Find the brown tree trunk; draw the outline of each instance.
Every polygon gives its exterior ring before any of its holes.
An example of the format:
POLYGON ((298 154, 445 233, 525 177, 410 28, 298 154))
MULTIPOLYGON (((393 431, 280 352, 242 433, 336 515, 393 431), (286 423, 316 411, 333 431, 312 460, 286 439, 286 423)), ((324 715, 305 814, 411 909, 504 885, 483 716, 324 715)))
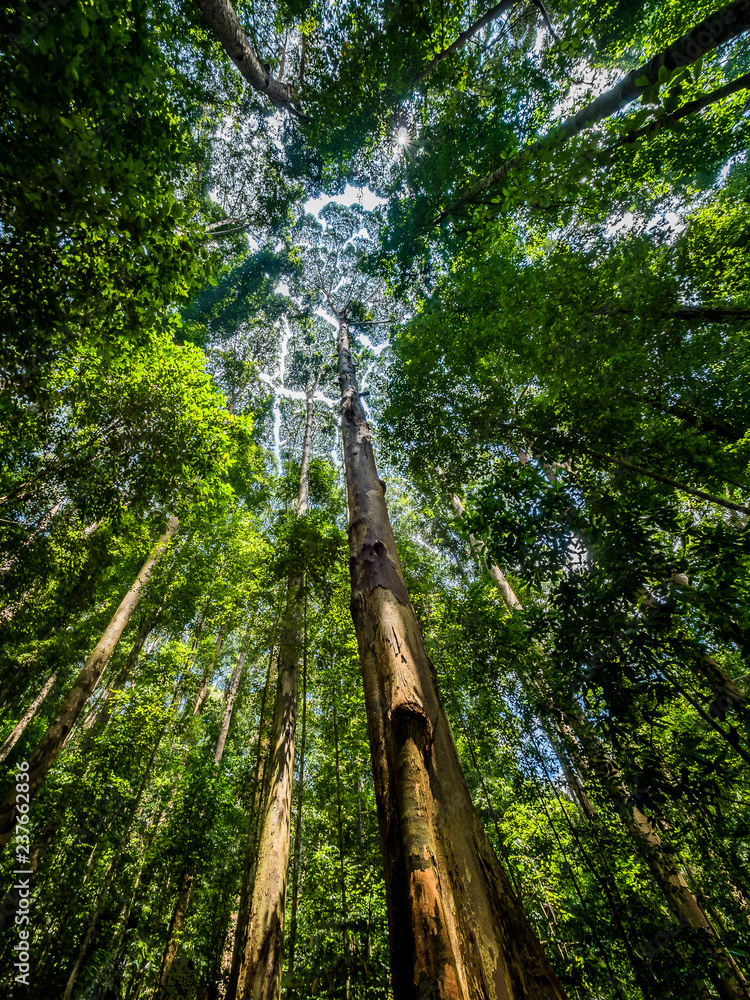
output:
MULTIPOLYGON (((303 649, 302 694, 302 717, 300 743, 300 759, 294 841, 294 847, 292 871, 292 894, 288 951, 288 970, 291 975, 294 971, 298 912, 300 867, 301 861, 301 838, 305 772, 307 693, 307 644, 306 615, 305 618, 305 633, 303 649)), ((293 991, 290 987, 289 997, 293 997, 293 991)))
POLYGON ((219 631, 216 642, 212 659, 197 696, 193 712, 193 716, 199 715, 203 708, 207 697, 210 683, 226 634, 227 629, 227 625, 222 625, 219 631))
POLYGON ((38 714, 39 709, 52 689, 59 675, 59 668, 48 679, 38 694, 13 730, 6 739, 0 748, 0 763, 3 763, 23 734, 28 725, 38 714))
MULTIPOLYGON (((336 697, 336 692, 333 693, 334 757, 335 763, 337 798, 337 824, 339 855, 339 865, 342 919, 342 926, 347 924, 348 914, 344 860, 344 851, 343 828, 340 762, 338 724, 336 697)), ((347 935, 345 927, 342 932, 344 946, 346 946, 347 935)))
POLYGON ((163 996, 171 975, 174 962, 178 952, 183 928, 187 914, 194 880, 195 870, 194 861, 190 860, 181 876, 179 884, 177 898, 171 919, 159 974, 157 997, 163 996))
POLYGON ((107 871, 75 963, 68 980, 61 1000, 70 1000, 78 976, 86 959, 100 919, 108 901, 110 886, 117 872, 121 855, 127 844, 132 825, 139 812, 141 802, 160 744, 168 726, 168 722, 163 725, 157 737, 154 747, 145 768, 144 773, 124 829, 107 871))
POLYGON ((274 1000, 278 995, 283 956, 283 933, 290 837, 299 654, 299 610, 302 579, 296 578, 289 581, 286 614, 280 637, 279 666, 271 745, 269 792, 263 806, 250 915, 237 993, 240 1000, 274 1000))
POLYGON ((750 1000, 750 993, 747 982, 731 956, 724 948, 716 932, 681 872, 664 846, 658 833, 634 800, 614 763, 581 713, 574 709, 564 714, 573 736, 566 741, 579 770, 592 769, 615 805, 624 824, 643 856, 655 882, 673 913, 681 924, 703 932, 709 952, 715 957, 716 969, 706 971, 722 1000, 750 1000))
POLYGON ((141 622, 136 639, 118 675, 103 694, 96 709, 91 711, 82 724, 84 729, 89 730, 93 728, 95 732, 100 731, 108 721, 109 715, 109 700, 113 692, 121 690, 124 686, 136 664, 146 642, 163 608, 159 607, 158 611, 141 622))
POLYGON ((273 681, 276 652, 276 647, 272 645, 269 654, 269 662, 261 705, 258 728, 258 743, 251 799, 252 803, 248 826, 243 863, 243 873, 236 919, 231 961, 226 994, 227 1000, 235 1000, 244 950, 251 906, 257 850, 257 832, 261 807, 264 798, 265 775, 271 734, 264 734, 264 725, 266 706, 273 681))
MULTIPOLYGON (((284 953, 284 926, 289 860, 297 703, 305 584, 303 577, 289 578, 286 609, 279 642, 279 666, 273 728, 269 791, 264 807, 256 865, 250 916, 238 985, 238 996, 243 1000, 275 1000, 279 997, 284 953)), ((311 451, 314 387, 307 390, 306 420, 302 454, 297 516, 304 516, 308 505, 308 475, 311 451)))
MULTIPOLYGON (((170 517, 166 530, 144 563, 133 585, 123 599, 99 642, 89 657, 60 708, 56 718, 29 759, 29 796, 33 797, 62 748, 82 710, 95 688, 156 567, 162 558, 172 537, 178 529, 177 517, 170 517)), ((16 823, 16 793, 13 787, 0 808, 0 850, 9 842, 16 823)))
POLYGON ((229 730, 235 702, 237 695, 246 657, 246 647, 240 654, 232 679, 230 689, 228 693, 224 716, 214 756, 214 762, 217 766, 222 758, 229 730))
POLYGON ((410 603, 385 504, 383 484, 378 477, 350 353, 347 317, 339 313, 338 354, 347 487, 350 515, 349 532, 352 608, 363 678, 386 887, 394 997, 399 1000, 429 997, 467 1000, 482 997, 510 1000, 559 1000, 565 995, 481 826, 465 783, 416 616, 410 603))

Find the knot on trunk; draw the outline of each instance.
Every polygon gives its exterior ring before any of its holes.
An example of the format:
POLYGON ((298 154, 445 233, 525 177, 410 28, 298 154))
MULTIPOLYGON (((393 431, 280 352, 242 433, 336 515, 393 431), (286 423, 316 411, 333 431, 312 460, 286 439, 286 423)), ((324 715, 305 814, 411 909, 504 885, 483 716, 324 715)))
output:
POLYGON ((423 755, 431 747, 434 736, 434 729, 433 724, 424 706, 417 701, 405 700, 394 705, 392 712, 392 725, 397 741, 402 745, 411 740, 423 755))
POLYGON ((391 592, 400 604, 410 607, 409 597, 404 581, 397 567, 389 555, 386 543, 380 539, 372 537, 374 533, 367 522, 360 519, 349 526, 350 548, 356 551, 350 558, 350 566, 355 589, 370 594, 376 587, 381 587, 391 592), (357 537, 364 525, 364 537, 357 537))

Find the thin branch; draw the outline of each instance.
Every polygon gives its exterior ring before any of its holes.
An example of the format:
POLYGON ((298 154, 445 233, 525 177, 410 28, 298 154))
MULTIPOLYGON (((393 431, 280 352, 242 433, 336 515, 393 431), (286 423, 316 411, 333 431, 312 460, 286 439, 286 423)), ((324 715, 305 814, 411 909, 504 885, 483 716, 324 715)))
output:
POLYGON ((424 80, 442 61, 454 53, 479 32, 485 26, 500 17, 516 5, 517 0, 502 0, 467 29, 459 35, 455 41, 441 52, 436 55, 413 81, 411 86, 416 86, 424 80))

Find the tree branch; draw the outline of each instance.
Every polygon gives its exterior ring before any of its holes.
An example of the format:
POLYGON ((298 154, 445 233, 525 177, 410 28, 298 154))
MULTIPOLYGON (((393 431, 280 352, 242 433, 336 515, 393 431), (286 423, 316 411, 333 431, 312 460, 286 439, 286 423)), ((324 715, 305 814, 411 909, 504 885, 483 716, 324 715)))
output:
POLYGON ((555 127, 520 153, 504 162, 501 166, 470 186, 437 218, 436 223, 451 215, 505 178, 510 172, 523 166, 537 155, 553 146, 558 146, 606 118, 613 116, 659 82, 659 71, 663 67, 670 71, 692 64, 708 52, 750 29, 750 0, 735 0, 699 24, 645 64, 626 75, 619 83, 555 127))
POLYGON ((268 98, 273 106, 281 110, 287 110, 299 118, 306 119, 294 102, 294 90, 290 85, 284 84, 272 77, 268 68, 262 64, 254 52, 242 28, 230 0, 195 0, 211 30, 251 87, 268 98))
POLYGON ((434 57, 413 81, 412 86, 416 86, 424 80, 440 63, 458 50, 488 24, 497 19, 516 5, 519 0, 502 0, 467 29, 458 36, 454 42, 434 57))

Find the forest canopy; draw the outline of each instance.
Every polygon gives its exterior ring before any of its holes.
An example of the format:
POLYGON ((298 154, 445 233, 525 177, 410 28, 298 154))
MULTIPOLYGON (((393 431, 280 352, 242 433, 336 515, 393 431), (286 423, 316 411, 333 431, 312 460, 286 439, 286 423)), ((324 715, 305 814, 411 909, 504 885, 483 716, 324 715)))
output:
POLYGON ((750 1000, 750 125, 750 1, 552 0, 334 0, 23 0, 0 10, 0 824, 0 992, 16 1000, 750 1000))

